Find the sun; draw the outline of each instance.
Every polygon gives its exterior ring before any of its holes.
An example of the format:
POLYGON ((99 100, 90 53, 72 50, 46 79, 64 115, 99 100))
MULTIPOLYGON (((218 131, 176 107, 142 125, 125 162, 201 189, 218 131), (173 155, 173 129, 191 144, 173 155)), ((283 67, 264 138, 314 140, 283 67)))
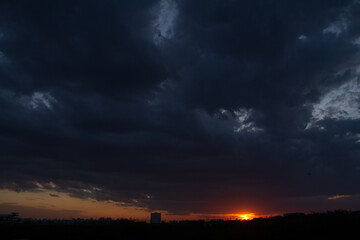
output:
POLYGON ((240 219, 245 221, 250 220, 254 218, 254 214, 250 213, 252 214, 248 213, 250 214, 241 214, 239 215, 240 219))

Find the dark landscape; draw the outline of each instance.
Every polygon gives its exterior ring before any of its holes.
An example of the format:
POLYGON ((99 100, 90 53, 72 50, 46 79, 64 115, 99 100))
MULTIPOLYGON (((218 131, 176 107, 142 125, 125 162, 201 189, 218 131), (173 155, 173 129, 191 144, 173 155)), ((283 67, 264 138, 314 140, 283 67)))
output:
POLYGON ((181 221, 163 222, 158 225, 124 219, 113 220, 104 218, 95 220, 84 219, 62 220, 23 220, 17 223, 0 224, 1 239, 110 239, 223 239, 336 239, 356 238, 360 227, 360 212, 340 211, 340 210, 325 213, 314 213, 310 214, 296 213, 266 218, 256 218, 248 221, 234 220, 230 221, 218 220, 206 221, 202 220, 196 221, 181 221))

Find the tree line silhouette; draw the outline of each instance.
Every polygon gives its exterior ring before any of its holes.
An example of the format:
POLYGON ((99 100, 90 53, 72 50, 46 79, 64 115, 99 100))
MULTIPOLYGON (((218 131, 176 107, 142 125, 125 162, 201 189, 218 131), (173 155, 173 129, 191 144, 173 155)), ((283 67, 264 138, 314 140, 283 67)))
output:
POLYGON ((226 221, 192 221, 164 222, 159 225, 155 225, 126 219, 103 219, 93 220, 75 219, 70 221, 42 220, 23 220, 17 223, 6 223, 0 224, 0 239, 116 239, 229 239, 332 239, 336 238, 343 239, 353 236, 358 236, 358 232, 360 228, 360 211, 342 211, 338 210, 324 213, 315 213, 309 214, 297 213, 267 218, 257 218, 247 221, 236 220, 226 221))

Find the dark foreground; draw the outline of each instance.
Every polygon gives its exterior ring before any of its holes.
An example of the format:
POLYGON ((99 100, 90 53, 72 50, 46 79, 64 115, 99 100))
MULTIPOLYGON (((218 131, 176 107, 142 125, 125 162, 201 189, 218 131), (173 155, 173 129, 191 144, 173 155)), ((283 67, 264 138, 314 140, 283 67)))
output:
POLYGON ((334 212, 311 214, 292 214, 283 217, 259 218, 249 221, 189 221, 165 223, 156 226, 148 224, 144 222, 136 222, 128 220, 113 220, 105 219, 93 221, 75 220, 70 222, 52 221, 23 221, 20 223, 12 223, 0 224, 0 239, 114 239, 224 239, 335 239, 333 238, 344 239, 353 236, 357 237, 360 229, 360 212, 335 211, 334 212))

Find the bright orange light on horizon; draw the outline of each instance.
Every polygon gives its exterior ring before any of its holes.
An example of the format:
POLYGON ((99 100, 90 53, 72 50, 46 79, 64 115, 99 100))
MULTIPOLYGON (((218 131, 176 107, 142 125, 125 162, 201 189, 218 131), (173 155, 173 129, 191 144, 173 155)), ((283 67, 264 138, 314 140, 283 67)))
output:
POLYGON ((256 215, 252 213, 249 213, 245 214, 240 214, 239 216, 241 220, 252 220, 255 216, 256 215))

